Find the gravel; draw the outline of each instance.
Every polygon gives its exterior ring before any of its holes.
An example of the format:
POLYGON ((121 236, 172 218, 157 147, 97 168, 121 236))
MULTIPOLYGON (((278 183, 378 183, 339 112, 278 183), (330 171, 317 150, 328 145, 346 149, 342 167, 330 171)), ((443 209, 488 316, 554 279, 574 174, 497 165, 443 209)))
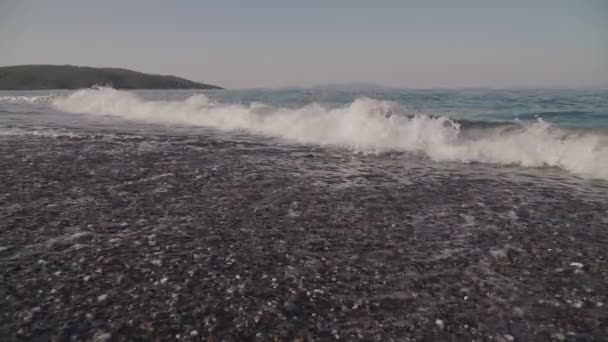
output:
POLYGON ((503 341, 602 341, 608 334, 608 262, 608 184, 557 173, 551 177, 515 168, 498 168, 485 165, 436 164, 417 156, 399 154, 367 155, 338 150, 194 136, 137 136, 129 134, 84 134, 68 137, 2 136, 0 148, 0 334, 4 341, 120 341, 279 340, 292 341, 353 340, 384 341, 444 340, 503 341))

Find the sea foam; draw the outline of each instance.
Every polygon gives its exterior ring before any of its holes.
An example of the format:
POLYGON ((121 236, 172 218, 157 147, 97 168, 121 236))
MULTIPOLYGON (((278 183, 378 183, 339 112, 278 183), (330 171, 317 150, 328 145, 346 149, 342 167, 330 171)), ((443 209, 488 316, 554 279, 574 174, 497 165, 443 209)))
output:
POLYGON ((54 107, 65 112, 117 116, 132 120, 148 122, 209 127, 220 130, 236 130, 254 134, 283 138, 297 143, 335 146, 373 152, 401 151, 423 153, 431 159, 437 161, 453 161, 519 165, 527 167, 558 167, 585 177, 608 179, 608 142, 606 136, 595 133, 571 131, 554 127, 542 120, 530 123, 520 123, 510 127, 487 128, 464 135, 460 124, 447 117, 425 115, 409 111, 397 103, 367 98, 360 98, 347 105, 337 108, 331 108, 314 103, 297 108, 276 107, 260 103, 247 105, 219 103, 202 94, 198 94, 181 101, 147 101, 130 92, 103 88, 82 90, 53 100, 54 107))
POLYGON ((0 103, 28 103, 32 104, 37 103, 48 103, 53 101, 56 97, 56 95, 42 95, 38 96, 0 96, 0 103))

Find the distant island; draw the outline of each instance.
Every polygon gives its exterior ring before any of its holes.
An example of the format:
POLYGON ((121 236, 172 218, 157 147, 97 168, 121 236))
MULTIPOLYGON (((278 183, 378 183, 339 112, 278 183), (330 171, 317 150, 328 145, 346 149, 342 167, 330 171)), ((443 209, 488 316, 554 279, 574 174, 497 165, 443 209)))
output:
POLYGON ((148 74, 120 68, 100 68, 65 65, 20 65, 0 67, 0 90, 33 90, 56 89, 73 89, 88 88, 94 86, 110 86, 117 89, 223 89, 218 86, 196 82, 174 76, 148 74))

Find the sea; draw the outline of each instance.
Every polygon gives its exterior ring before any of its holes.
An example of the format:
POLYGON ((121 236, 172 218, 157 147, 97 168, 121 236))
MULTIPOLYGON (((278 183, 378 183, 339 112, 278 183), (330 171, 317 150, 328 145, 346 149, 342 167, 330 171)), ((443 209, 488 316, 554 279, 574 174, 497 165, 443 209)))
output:
POLYGON ((405 169, 410 158, 427 159, 429 167, 458 163, 465 171, 473 163, 483 163, 501 173, 508 167, 513 173, 555 174, 593 180, 608 180, 608 90, 500 90, 478 89, 456 90, 342 89, 337 87, 318 87, 309 89, 180 91, 124 91, 106 88, 71 91, 50 91, 0 92, 0 135, 78 135, 119 133, 149 135, 204 135, 225 139, 236 138, 280 145, 320 146, 339 150, 346 154, 371 153, 402 161, 405 169))
POLYGON ((0 92, 0 257, 4 310, 0 332, 15 339, 64 336, 86 339, 105 333, 118 337, 189 338, 364 340, 600 340, 607 335, 608 252, 608 89, 396 89, 380 87, 327 86, 307 88, 228 90, 119 90, 110 88, 0 92))

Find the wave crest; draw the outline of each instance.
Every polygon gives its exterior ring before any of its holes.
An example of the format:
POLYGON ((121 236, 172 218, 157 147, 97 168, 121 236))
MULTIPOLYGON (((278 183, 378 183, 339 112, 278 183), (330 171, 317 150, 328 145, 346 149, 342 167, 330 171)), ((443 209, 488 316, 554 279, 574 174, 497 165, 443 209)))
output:
POLYGON ((48 103, 53 101, 57 97, 54 95, 42 95, 40 96, 0 96, 0 103, 18 103, 16 104, 24 103, 28 103, 32 104, 37 103, 48 103))
POLYGON ((53 101, 54 108, 67 112, 117 116, 139 121, 209 127, 221 130, 238 130, 250 133, 283 138, 299 143, 337 146, 375 152, 394 151, 419 152, 436 161, 454 161, 520 165, 528 167, 558 167, 583 176, 608 179, 608 144, 604 135, 574 132, 556 128, 540 119, 533 123, 520 123, 514 128, 495 127, 478 130, 464 134, 458 122, 446 117, 436 117, 414 113, 393 102, 364 98, 360 98, 345 106, 331 109, 315 103, 298 108, 276 107, 260 103, 246 105, 219 103, 201 94, 195 95, 183 101, 144 101, 132 93, 108 88, 94 90, 90 89, 78 91, 66 97, 58 98, 53 101))

